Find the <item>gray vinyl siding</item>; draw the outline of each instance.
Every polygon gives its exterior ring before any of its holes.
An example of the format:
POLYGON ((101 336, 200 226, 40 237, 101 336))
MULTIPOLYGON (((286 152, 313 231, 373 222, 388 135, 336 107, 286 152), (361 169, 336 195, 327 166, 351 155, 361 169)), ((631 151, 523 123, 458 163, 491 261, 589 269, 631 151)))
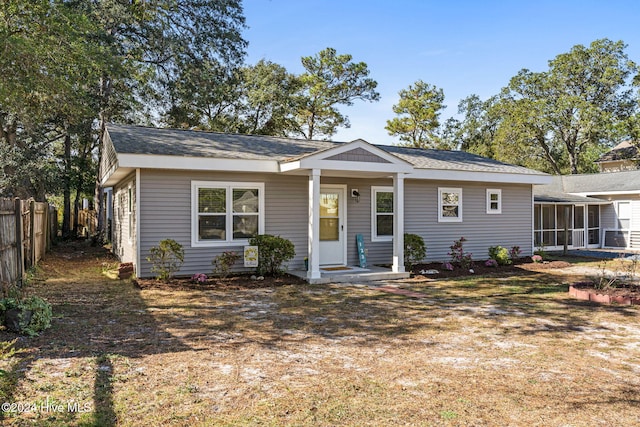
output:
POLYGON ((146 260, 150 248, 157 245, 160 240, 171 238, 183 245, 185 252, 185 261, 179 275, 191 275, 197 273, 211 274, 212 270, 212 259, 226 250, 242 251, 242 246, 198 247, 191 247, 191 181, 263 182, 265 186, 265 233, 279 235, 292 241, 295 245, 296 257, 290 263, 289 268, 302 268, 307 251, 308 185, 308 177, 303 177, 266 174, 204 172, 188 172, 157 170, 142 170, 141 175, 141 240, 141 260, 140 277, 151 276, 150 265, 146 260))
POLYGON ((353 161, 357 162, 380 163, 392 163, 362 148, 358 148, 343 153, 326 158, 325 160, 353 161))
POLYGON ((427 262, 450 260, 448 253, 453 242, 464 236, 467 240, 464 244, 465 251, 472 253, 475 260, 488 259, 488 247, 499 245, 509 249, 513 246, 519 246, 522 251, 522 256, 532 255, 532 191, 530 185, 522 185, 455 182, 406 180, 405 185, 405 232, 421 235, 427 247, 427 262), (462 188, 462 222, 444 223, 438 221, 438 187, 462 188), (502 214, 486 214, 486 189, 502 189, 502 214))
MULTIPOLYGON (((191 247, 191 181, 262 182, 265 186, 265 233, 278 235, 293 241, 297 256, 287 265, 291 269, 302 269, 307 250, 308 214, 308 177, 270 174, 171 171, 161 170, 142 170, 140 177, 141 202, 140 215, 140 277, 151 276, 150 265, 146 260, 150 248, 163 239, 172 238, 182 244, 185 250, 185 262, 179 274, 211 273, 213 257, 227 250, 242 250, 242 246, 206 247, 191 247)), ((427 245, 427 261, 440 261, 448 259, 449 246, 462 236, 468 239, 464 248, 474 254, 474 259, 486 259, 488 246, 500 245, 509 248, 516 245, 520 246, 525 256, 532 254, 532 194, 530 185, 514 185, 478 184, 409 180, 405 180, 405 231, 422 235, 427 245), (458 187, 463 189, 463 223, 439 223, 437 208, 438 187, 458 187), (486 214, 486 188, 498 188, 502 190, 502 214, 494 215, 486 214)), ((390 264, 392 260, 392 242, 371 242, 371 186, 393 186, 392 179, 366 179, 321 177, 321 183, 346 185, 347 195, 345 202, 347 217, 347 264, 358 265, 356 234, 363 234, 368 264, 390 264), (359 189, 359 200, 350 196, 352 189, 359 189)))
POLYGON ((104 140, 103 148, 100 166, 100 179, 104 178, 107 173, 117 164, 117 155, 115 149, 111 140, 106 133, 104 140))
POLYGON ((123 180, 113 188, 113 211, 112 250, 121 262, 135 262, 136 246, 136 232, 135 228, 136 220, 136 187, 135 172, 123 180), (129 188, 131 188, 131 203, 132 207, 131 218, 131 231, 129 228, 129 188))

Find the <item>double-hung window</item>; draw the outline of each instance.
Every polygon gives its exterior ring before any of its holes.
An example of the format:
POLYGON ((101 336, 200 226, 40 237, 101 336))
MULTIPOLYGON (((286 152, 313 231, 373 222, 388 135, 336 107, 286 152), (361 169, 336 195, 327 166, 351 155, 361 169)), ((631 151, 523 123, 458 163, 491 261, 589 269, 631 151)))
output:
POLYGON ((438 188, 438 222, 462 222, 462 188, 438 188))
POLYGON ((486 189, 486 214, 501 214, 502 203, 501 196, 501 189, 486 189))
POLYGON ((393 239, 394 219, 394 210, 393 187, 382 187, 374 186, 372 189, 372 241, 389 241, 393 239))
POLYGON ((232 244, 245 245, 250 238, 264 232, 264 183, 228 182, 192 181, 192 246, 219 246, 232 244))

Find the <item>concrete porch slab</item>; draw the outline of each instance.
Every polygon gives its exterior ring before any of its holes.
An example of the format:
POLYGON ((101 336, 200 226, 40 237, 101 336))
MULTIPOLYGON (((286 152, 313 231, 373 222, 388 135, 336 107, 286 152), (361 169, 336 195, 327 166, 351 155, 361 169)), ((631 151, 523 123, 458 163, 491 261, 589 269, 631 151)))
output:
POLYGON ((381 267, 374 266, 366 268, 353 267, 349 270, 343 270, 325 271, 321 269, 321 277, 314 279, 307 278, 307 271, 301 270, 290 270, 288 273, 301 278, 312 284, 345 283, 359 283, 383 280, 404 279, 410 277, 410 273, 394 273, 389 269, 381 267))

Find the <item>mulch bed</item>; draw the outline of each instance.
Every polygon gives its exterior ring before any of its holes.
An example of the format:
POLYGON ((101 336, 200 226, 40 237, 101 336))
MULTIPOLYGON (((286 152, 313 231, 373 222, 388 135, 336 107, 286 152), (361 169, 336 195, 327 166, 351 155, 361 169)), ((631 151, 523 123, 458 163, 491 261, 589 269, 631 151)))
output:
POLYGON ((236 275, 225 278, 210 278, 203 282, 195 282, 188 278, 174 278, 167 282, 163 282, 155 279, 135 279, 134 284, 141 289, 185 290, 240 290, 251 289, 270 288, 287 285, 299 285, 307 283, 298 277, 289 274, 285 274, 277 277, 266 277, 262 280, 252 279, 250 275, 236 275))
POLYGON ((443 263, 438 262, 434 263, 420 264, 414 266, 411 272, 413 277, 420 278, 443 279, 454 278, 468 276, 481 276, 511 274, 515 274, 522 273, 522 270, 536 271, 540 271, 570 267, 570 263, 563 261, 547 261, 539 263, 532 262, 530 258, 522 258, 509 265, 493 267, 489 267, 485 265, 485 261, 474 261, 470 269, 473 270, 473 273, 456 265, 453 270, 448 270, 443 267, 443 263), (422 274, 422 271, 437 270, 438 274, 422 274))

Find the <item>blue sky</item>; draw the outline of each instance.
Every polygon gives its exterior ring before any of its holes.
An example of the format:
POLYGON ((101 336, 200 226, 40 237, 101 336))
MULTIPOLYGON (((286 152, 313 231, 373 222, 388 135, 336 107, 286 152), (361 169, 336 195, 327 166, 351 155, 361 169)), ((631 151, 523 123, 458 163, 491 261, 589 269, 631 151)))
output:
POLYGON ((289 72, 300 73, 304 71, 300 63, 300 57, 312 55, 327 47, 334 47, 339 54, 350 53, 356 62, 362 61, 368 64, 370 76, 377 81, 381 100, 374 103, 358 101, 352 106, 340 109, 350 118, 351 128, 339 130, 332 140, 349 141, 359 138, 378 144, 398 143, 384 128, 387 120, 393 118, 392 105, 398 102, 398 91, 420 79, 444 90, 446 108, 441 117, 441 121, 456 114, 458 102, 473 93, 484 99, 498 93, 519 70, 525 68, 535 71, 545 71, 549 60, 579 44, 587 45, 599 38, 622 40, 628 45, 626 52, 633 61, 640 63, 640 0, 525 1, 387 0, 242 0, 248 27, 243 36, 249 41, 247 62, 252 64, 263 58, 284 66, 289 72))

